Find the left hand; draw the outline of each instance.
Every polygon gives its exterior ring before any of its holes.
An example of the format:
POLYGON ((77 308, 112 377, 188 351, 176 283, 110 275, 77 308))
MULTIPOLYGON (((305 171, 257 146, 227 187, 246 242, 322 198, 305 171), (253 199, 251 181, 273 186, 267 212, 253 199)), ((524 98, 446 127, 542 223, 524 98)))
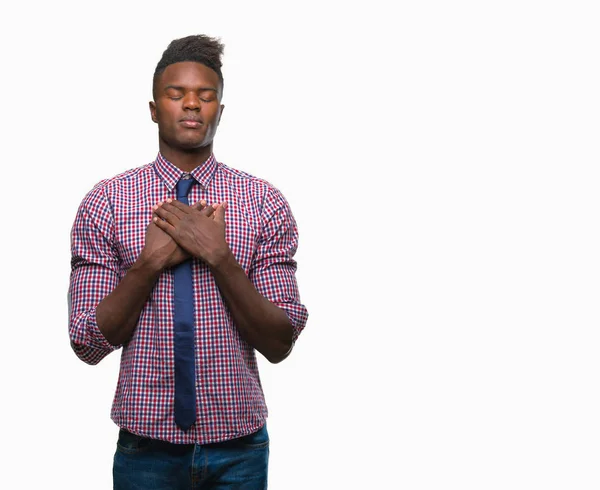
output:
POLYGON ((153 222, 172 237, 179 245, 191 255, 205 261, 211 267, 216 266, 231 253, 225 238, 225 210, 227 206, 225 202, 218 205, 207 206, 202 211, 184 204, 176 200, 168 199, 167 201, 160 203, 153 208, 154 215, 153 222))

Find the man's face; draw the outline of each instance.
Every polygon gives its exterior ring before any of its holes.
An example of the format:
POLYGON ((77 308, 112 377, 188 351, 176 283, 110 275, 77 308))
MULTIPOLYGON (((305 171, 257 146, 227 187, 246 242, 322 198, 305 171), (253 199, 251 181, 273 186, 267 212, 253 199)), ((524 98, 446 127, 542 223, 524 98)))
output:
POLYGON ((221 115, 224 106, 220 105, 221 93, 221 85, 217 73, 203 64, 195 62, 179 62, 167 66, 156 82, 155 93, 155 101, 150 103, 151 119, 159 125, 159 137, 162 143, 175 150, 192 150, 204 147, 212 143, 221 115))

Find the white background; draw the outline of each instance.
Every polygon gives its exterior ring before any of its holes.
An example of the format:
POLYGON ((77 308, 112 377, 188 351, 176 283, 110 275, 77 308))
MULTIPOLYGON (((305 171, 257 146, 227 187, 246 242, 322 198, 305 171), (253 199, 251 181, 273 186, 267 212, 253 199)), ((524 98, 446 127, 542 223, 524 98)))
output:
POLYGON ((214 148, 218 160, 269 180, 286 194, 299 224, 298 281, 311 318, 291 357, 279 365, 260 364, 270 415, 272 489, 600 489, 600 416, 599 349, 600 243, 599 222, 600 46, 599 13, 593 1, 482 1, 304 2, 139 2, 22 2, 4 6, 0 15, 3 224, 1 234, 3 268, 1 369, 3 438, 1 488, 109 489, 117 428, 108 418, 118 374, 119 352, 91 368, 77 359, 68 346, 66 297, 70 267, 69 232, 80 200, 97 181, 153 160, 158 139, 147 109, 154 67, 170 40, 199 32, 221 37, 224 43, 225 110, 214 148))

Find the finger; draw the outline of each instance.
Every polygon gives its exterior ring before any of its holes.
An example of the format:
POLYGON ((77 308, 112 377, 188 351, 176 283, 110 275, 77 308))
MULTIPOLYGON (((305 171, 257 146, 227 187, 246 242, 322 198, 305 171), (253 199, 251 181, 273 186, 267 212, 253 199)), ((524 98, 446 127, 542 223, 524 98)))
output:
POLYGON ((178 219, 182 219, 185 215, 189 213, 189 206, 172 199, 167 199, 160 207, 170 213, 177 217, 178 219))
POLYGON ((172 225, 174 225, 181 219, 171 210, 178 211, 177 209, 167 203, 159 203, 153 207, 153 212, 155 216, 154 218, 158 217, 169 222, 172 225))
POLYGON ((164 221, 155 216, 152 220, 155 225, 162 230, 169 234, 172 238, 175 231, 175 228, 169 223, 166 221, 164 221))
POLYGON ((200 211, 207 205, 205 204, 207 204, 205 200, 201 200, 197 202, 191 207, 200 211))
POLYGON ((214 218, 214 220, 224 224, 225 220, 225 211, 227 207, 227 203, 225 202, 218 206, 218 207, 215 212, 214 218))
POLYGON ((180 219, 184 214, 188 214, 190 211, 191 207, 177 200, 171 199, 167 199, 166 202, 167 203, 171 206, 179 211, 178 217, 179 215, 180 219))
POLYGON ((204 209, 203 214, 208 217, 210 217, 214 212, 218 206, 218 204, 213 204, 209 206, 208 206, 204 209))

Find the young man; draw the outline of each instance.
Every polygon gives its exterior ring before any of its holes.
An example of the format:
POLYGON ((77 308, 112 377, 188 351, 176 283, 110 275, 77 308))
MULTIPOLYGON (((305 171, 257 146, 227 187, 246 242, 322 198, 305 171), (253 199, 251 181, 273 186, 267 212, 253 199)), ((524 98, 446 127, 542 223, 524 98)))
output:
POLYGON ((150 111, 153 122, 158 123, 159 153, 154 162, 98 183, 81 202, 72 230, 72 269, 70 285, 70 340, 76 355, 92 365, 122 346, 120 373, 111 416, 120 429, 113 470, 114 489, 171 488, 266 489, 268 457, 267 411, 258 373, 255 349, 275 364, 287 357, 307 320, 307 309, 301 304, 295 276, 298 233, 294 217, 283 195, 267 182, 217 162, 213 154, 213 141, 223 110, 222 43, 201 34, 172 41, 156 67, 150 111))

